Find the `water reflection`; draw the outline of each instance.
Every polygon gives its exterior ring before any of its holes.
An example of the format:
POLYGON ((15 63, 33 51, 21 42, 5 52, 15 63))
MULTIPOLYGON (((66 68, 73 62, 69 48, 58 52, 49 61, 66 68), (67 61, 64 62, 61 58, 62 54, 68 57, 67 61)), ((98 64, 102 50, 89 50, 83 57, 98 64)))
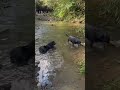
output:
POLYGON ((41 62, 38 64, 38 67, 40 67, 40 71, 38 71, 38 75, 39 74, 37 78, 39 82, 38 85, 39 87, 39 85, 43 87, 48 86, 46 87, 51 86, 52 86, 52 82, 54 78, 56 75, 56 69, 61 67, 62 63, 63 65, 63 60, 62 55, 61 57, 57 51, 52 52, 54 51, 51 51, 49 52, 48 53, 44 55, 40 54, 37 54, 36 58, 36 62, 37 61, 41 62))
POLYGON ((47 29, 43 29, 37 28, 36 31, 35 36, 36 34, 35 38, 36 40, 35 51, 36 49, 36 54, 35 58, 36 62, 39 62, 38 67, 40 67, 40 70, 37 71, 38 75, 37 77, 38 83, 38 87, 41 87, 42 89, 45 88, 52 87, 52 80, 53 82, 55 75, 56 77, 56 70, 61 67, 61 66, 63 63, 63 58, 59 53, 57 50, 52 50, 48 52, 45 54, 40 54, 38 50, 38 49, 40 46, 46 44, 41 40, 42 36, 46 33, 44 32, 47 32, 47 29))
POLYGON ((78 33, 78 31, 84 31, 84 27, 83 25, 83 28, 80 28, 80 26, 76 26, 69 24, 61 23, 57 23, 57 22, 52 24, 52 22, 47 22, 40 21, 36 22, 35 39, 35 50, 36 54, 35 59, 36 57, 36 63, 40 62, 38 63, 39 70, 37 70, 38 75, 37 78, 38 82, 38 86, 41 87, 42 85, 42 89, 49 90, 53 90, 54 86, 52 88, 52 83, 54 80, 57 74, 57 70, 58 71, 62 69, 62 65, 64 64, 64 60, 71 60, 71 54, 73 55, 74 52, 80 51, 82 53, 84 49, 83 49, 84 47, 77 48, 73 47, 71 48, 70 49, 71 45, 69 45, 67 41, 68 37, 66 37, 65 33, 68 33, 69 35, 78 36, 83 44, 84 42, 84 36, 83 34, 84 32, 81 34, 80 34, 81 32, 78 33), (56 50, 52 50, 48 52, 45 54, 40 54, 38 50, 40 46, 45 45, 51 41, 55 41, 56 43, 56 50))

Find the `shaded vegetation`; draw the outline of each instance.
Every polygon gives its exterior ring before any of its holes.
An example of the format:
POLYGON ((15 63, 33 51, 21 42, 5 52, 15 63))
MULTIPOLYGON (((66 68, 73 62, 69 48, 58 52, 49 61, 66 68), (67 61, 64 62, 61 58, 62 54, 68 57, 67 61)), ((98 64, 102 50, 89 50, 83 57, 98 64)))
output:
POLYGON ((93 23, 96 25, 110 25, 114 26, 115 25, 119 25, 120 23, 120 11, 119 13, 120 7, 120 0, 97 0, 95 1, 93 0, 93 2, 87 1, 86 6, 87 6, 86 9, 86 22, 93 23))
POLYGON ((120 1, 118 0, 108 0, 106 1, 108 2, 104 1, 103 2, 101 5, 101 7, 99 12, 101 19, 103 15, 105 19, 106 18, 107 18, 107 22, 109 22, 115 24, 120 24, 120 11, 119 13, 120 7, 120 1), (113 21, 114 21, 114 22, 113 23, 113 21))
POLYGON ((59 20, 63 20, 67 19, 65 20, 75 19, 75 18, 79 19, 84 16, 85 8, 85 4, 84 0, 40 0, 42 1, 38 1, 36 5, 39 6, 44 6, 42 5, 47 6, 48 6, 48 7, 53 9, 54 10, 53 14, 55 17, 61 19, 59 20))

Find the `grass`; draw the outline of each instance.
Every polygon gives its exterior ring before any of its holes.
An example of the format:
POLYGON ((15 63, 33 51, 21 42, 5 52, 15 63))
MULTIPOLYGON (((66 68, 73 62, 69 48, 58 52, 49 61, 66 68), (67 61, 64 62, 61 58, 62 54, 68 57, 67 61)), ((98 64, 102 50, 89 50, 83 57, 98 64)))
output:
POLYGON ((82 62, 78 62, 80 74, 83 75, 85 75, 85 60, 80 61, 82 62))

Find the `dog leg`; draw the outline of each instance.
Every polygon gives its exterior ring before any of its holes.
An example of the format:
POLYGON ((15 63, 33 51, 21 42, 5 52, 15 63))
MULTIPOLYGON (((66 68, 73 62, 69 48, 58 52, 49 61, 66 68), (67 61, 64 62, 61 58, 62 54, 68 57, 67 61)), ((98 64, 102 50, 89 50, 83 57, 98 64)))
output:
POLYGON ((80 47, 80 44, 78 44, 78 47, 80 47))

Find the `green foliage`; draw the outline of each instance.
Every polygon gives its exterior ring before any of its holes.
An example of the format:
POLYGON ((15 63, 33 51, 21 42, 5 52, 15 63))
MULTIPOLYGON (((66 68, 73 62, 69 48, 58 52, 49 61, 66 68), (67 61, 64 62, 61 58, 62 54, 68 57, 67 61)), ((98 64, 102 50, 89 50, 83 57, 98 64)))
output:
POLYGON ((83 0, 40 0, 43 1, 43 4, 48 6, 49 7, 53 8, 54 12, 53 14, 54 16, 63 20, 64 19, 70 19, 79 17, 84 15, 85 9, 85 1, 83 0))
POLYGON ((79 63, 80 67, 80 73, 81 75, 85 75, 85 62, 84 61, 79 63))
POLYGON ((43 5, 43 1, 37 0, 36 3, 36 7, 41 7, 43 5))
POLYGON ((56 16, 62 19, 66 19, 69 18, 70 19, 75 18, 79 16, 84 14, 84 10, 83 12, 81 11, 85 9, 84 8, 83 4, 85 3, 81 2, 81 4, 78 3, 74 0, 62 0, 58 6, 55 10, 55 16, 56 16), (81 5, 81 6, 80 7, 80 5, 81 5))

